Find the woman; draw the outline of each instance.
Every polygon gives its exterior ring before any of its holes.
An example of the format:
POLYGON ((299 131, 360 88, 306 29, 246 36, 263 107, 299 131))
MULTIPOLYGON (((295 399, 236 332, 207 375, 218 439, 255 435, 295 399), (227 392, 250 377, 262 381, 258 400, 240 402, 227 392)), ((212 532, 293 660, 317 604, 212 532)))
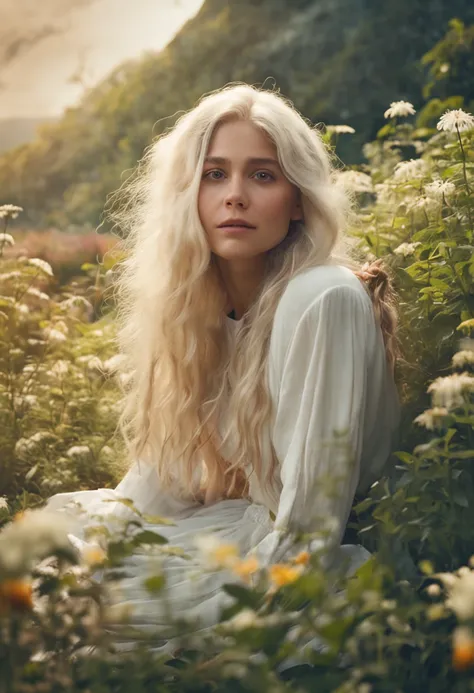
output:
MULTIPOLYGON (((107 521, 134 515, 124 504, 102 502, 129 497, 141 512, 173 518, 174 526, 144 524, 190 554, 192 567, 198 562, 196 537, 204 533, 238 545, 242 556, 256 555, 263 566, 286 559, 294 532, 328 530, 311 547, 319 549, 328 568, 349 557, 351 572, 370 555, 361 545, 340 546, 355 495, 364 493, 381 474, 393 448, 399 421, 399 401, 394 381, 396 312, 388 277, 377 263, 358 270, 348 254, 342 232, 350 207, 349 197, 336 183, 330 157, 317 131, 280 95, 240 83, 207 95, 149 148, 137 176, 128 186, 127 202, 113 216, 126 232, 126 255, 118 281, 119 337, 125 400, 119 424, 134 463, 117 488, 57 494, 48 500, 49 509, 62 508, 70 501, 79 501, 89 513, 107 513, 107 521)), ((218 588, 230 579, 228 571, 204 574, 189 581, 189 562, 174 556, 166 560, 166 598, 175 616, 197 617, 201 628, 216 623, 229 598, 218 588)), ((133 607, 132 622, 140 631, 165 633, 166 616, 162 598, 152 598, 143 585, 152 560, 139 550, 126 561, 128 576, 121 581, 120 601, 133 607)))

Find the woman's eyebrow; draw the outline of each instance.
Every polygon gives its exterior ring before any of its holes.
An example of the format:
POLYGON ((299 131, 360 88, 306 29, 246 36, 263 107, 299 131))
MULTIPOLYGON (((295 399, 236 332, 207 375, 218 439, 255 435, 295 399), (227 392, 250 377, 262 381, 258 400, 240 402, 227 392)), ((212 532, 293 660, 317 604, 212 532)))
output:
MULTIPOLYGON (((267 164, 271 164, 279 166, 279 162, 275 159, 271 158, 259 157, 251 157, 246 160, 246 164, 260 164, 258 165, 267 164)), ((229 163, 229 159, 222 157, 213 156, 209 156, 205 158, 204 163, 225 164, 229 163)))

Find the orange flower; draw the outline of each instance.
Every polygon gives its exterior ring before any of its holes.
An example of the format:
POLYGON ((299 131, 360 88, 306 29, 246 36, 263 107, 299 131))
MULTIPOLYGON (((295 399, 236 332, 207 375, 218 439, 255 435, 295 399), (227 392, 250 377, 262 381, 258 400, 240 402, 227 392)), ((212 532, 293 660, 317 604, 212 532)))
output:
POLYGON ((292 562, 297 565, 307 565, 309 562, 310 558, 310 554, 308 551, 304 550, 305 551, 302 551, 296 556, 292 559, 292 562))
POLYGON ((290 584, 297 580, 301 574, 302 570, 302 566, 293 566, 286 564, 274 564, 269 567, 270 580, 273 582, 276 587, 281 587, 285 585, 290 584))
POLYGON ((21 520, 25 513, 23 512, 25 511, 18 511, 13 517, 13 521, 17 521, 21 520))
POLYGON ((232 570, 242 578, 246 581, 248 581, 251 575, 255 573, 259 568, 259 563, 256 557, 252 556, 248 558, 238 562, 232 566, 232 570))
POLYGON ((458 671, 465 671, 474 665, 474 636, 470 629, 463 627, 459 627, 454 631, 453 646, 453 653, 452 658, 453 668, 458 671))
POLYGON ((32 595, 32 587, 31 583, 25 580, 6 580, 0 583, 0 611, 3 612, 11 607, 15 610, 22 611, 30 610, 33 606, 32 595))

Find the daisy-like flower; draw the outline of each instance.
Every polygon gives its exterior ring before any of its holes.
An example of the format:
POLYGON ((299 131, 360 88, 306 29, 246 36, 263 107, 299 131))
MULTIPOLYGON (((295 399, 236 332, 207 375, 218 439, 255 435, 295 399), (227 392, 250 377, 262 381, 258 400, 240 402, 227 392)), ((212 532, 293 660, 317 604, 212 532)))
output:
POLYGON ((259 625, 259 618, 255 611, 249 608, 244 608, 238 613, 225 623, 225 626, 233 630, 242 630, 254 627, 259 625))
POLYGON ((69 365, 68 361, 64 360, 57 360, 48 372, 48 374, 59 375, 65 375, 69 370, 69 365))
POLYGON ((467 364, 474 365, 474 351, 470 350, 462 350, 453 355, 452 362, 453 367, 461 367, 467 364))
POLYGON ((103 548, 98 545, 90 545, 83 548, 81 556, 84 562, 87 566, 91 567, 97 565, 103 564, 107 560, 107 555, 103 548))
POLYGON ((465 404, 465 395, 474 391, 474 377, 466 372, 461 373, 455 373, 445 377, 439 377, 430 385, 427 391, 429 393, 433 393, 433 404, 438 407, 444 407, 449 410, 465 404))
POLYGON ((469 113, 467 113, 461 109, 447 110, 441 117, 437 125, 437 129, 441 131, 453 132, 460 131, 458 132, 467 131, 474 128, 474 117, 469 113))
POLYGON ((393 176, 394 180, 399 181, 407 181, 422 178, 427 174, 428 166, 424 159, 411 159, 407 161, 398 162, 395 168, 393 176))
POLYGON ((432 197, 439 198, 452 195, 455 191, 455 186, 452 182, 448 181, 444 181, 440 179, 436 179, 430 183, 425 186, 425 191, 427 195, 432 197))
POLYGON ((0 496, 0 509, 8 509, 8 505, 7 498, 3 496, 0 496))
POLYGON ((30 265, 32 265, 38 268, 46 274, 50 276, 54 276, 52 268, 50 264, 42 259, 38 258, 30 258, 28 261, 30 265))
POLYGON ((111 357, 103 362, 103 366, 104 370, 108 373, 112 373, 116 372, 119 368, 124 359, 125 358, 123 354, 116 354, 111 357))
POLYGON ((384 116, 386 119, 393 118, 397 116, 404 117, 409 115, 413 115, 416 111, 411 103, 406 101, 399 101, 391 102, 390 107, 385 111, 384 116))
POLYGON ((338 134, 351 134, 355 133, 355 129, 350 126, 346 125, 329 125, 326 127, 326 131, 338 134))
POLYGON ((90 448, 85 445, 80 446, 73 446, 67 450, 66 455, 71 458, 79 458, 89 456, 91 452, 90 448))
POLYGON ((223 543, 215 535, 200 535, 195 538, 195 544, 200 554, 201 559, 209 569, 233 568, 239 560, 239 554, 237 545, 229 543, 223 543))
POLYGON ((41 291, 35 287, 31 287, 26 290, 26 294, 33 297, 37 298, 41 301, 48 302, 50 301, 50 296, 44 292, 41 291))
POLYGON ((3 247, 4 245, 13 246, 15 243, 14 238, 10 234, 4 233, 0 233, 0 247, 3 247))
POLYGON ((30 570, 38 559, 42 559, 49 555, 56 549, 60 548, 73 554, 73 548, 69 539, 69 534, 77 531, 77 522, 73 517, 61 512, 55 512, 43 509, 26 510, 15 517, 15 521, 8 524, 0 530, 0 567, 8 574, 21 576, 30 570))
POLYGON ((442 592, 441 588, 438 584, 434 583, 431 583, 426 589, 427 594, 431 597, 436 597, 440 596, 442 592))
POLYGON ((415 250, 422 242, 417 242, 411 243, 405 242, 401 244, 396 248, 395 248, 393 252, 398 255, 403 255, 401 256, 406 257, 413 254, 415 250))
POLYGON ((434 428, 441 425, 440 419, 448 415, 448 410, 444 407, 436 407, 427 410, 415 418, 414 421, 420 425, 423 426, 429 430, 434 430, 434 428))
POLYGON ((54 343, 59 343, 67 341, 66 335, 58 330, 53 328, 48 328, 44 330, 44 334, 47 340, 54 343))
POLYGON ((8 218, 15 219, 18 217, 19 213, 23 211, 23 208, 21 207, 10 204, 6 204, 1 206, 0 207, 0 218, 8 218))
POLYGON ((445 605, 454 612, 460 621, 467 621, 474 618, 474 572, 470 570, 468 572, 456 578, 452 585, 448 587, 448 598, 445 605))

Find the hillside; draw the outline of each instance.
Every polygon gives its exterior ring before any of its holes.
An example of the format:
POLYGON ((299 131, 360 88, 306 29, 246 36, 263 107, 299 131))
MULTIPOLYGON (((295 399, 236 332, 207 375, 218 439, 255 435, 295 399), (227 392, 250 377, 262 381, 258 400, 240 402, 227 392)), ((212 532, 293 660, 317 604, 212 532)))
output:
MULTIPOLYGON (((275 83, 312 122, 345 123, 356 128, 356 137, 343 139, 338 153, 347 164, 360 160, 361 145, 373 136, 383 122, 383 112, 391 101, 405 98, 420 106, 424 76, 417 62, 446 32, 448 20, 455 16, 468 23, 474 22, 474 5, 471 0, 400 0, 384 3, 368 0, 208 0, 164 50, 121 65, 105 81, 87 93, 79 107, 69 109, 58 122, 41 127, 35 140, 0 156, 0 202, 20 204, 28 212, 21 221, 35 226, 76 224, 98 226, 107 194, 116 189, 153 137, 173 123, 175 114, 192 106, 200 95, 232 81, 245 81, 270 87, 275 83)), ((472 79, 465 95, 469 99, 474 99, 472 79)))
POLYGON ((32 118, 19 117, 15 118, 8 118, 0 119, 0 154, 20 145, 27 143, 34 139, 37 127, 47 122, 53 122, 57 119, 44 117, 40 118, 32 118))

